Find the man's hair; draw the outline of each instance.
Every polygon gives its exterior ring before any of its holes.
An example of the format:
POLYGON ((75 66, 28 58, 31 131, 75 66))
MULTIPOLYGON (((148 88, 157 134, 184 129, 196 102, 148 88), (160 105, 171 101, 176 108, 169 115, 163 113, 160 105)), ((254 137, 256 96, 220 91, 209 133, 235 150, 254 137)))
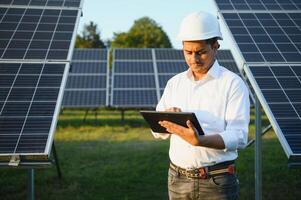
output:
POLYGON ((210 44, 211 46, 215 44, 217 42, 218 38, 219 37, 216 37, 212 38, 205 40, 207 44, 210 44))

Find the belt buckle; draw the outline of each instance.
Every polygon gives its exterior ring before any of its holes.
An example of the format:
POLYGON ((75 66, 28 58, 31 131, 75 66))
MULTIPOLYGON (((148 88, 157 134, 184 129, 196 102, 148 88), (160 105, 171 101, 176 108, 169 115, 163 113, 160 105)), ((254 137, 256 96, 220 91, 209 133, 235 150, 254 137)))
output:
POLYGON ((207 174, 208 170, 206 167, 202 167, 204 168, 199 168, 198 171, 199 177, 202 179, 207 179, 208 177, 208 172, 207 174))

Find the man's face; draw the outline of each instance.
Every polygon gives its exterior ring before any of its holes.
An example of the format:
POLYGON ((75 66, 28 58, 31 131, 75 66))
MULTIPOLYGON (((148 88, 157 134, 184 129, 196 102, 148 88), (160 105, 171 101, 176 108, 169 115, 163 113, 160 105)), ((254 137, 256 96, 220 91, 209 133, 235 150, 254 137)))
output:
POLYGON ((218 49, 218 45, 217 41, 214 45, 207 44, 206 41, 200 40, 202 41, 184 41, 183 44, 183 48, 185 60, 189 67, 195 75, 196 74, 206 74, 213 64, 215 59, 216 51, 218 49))

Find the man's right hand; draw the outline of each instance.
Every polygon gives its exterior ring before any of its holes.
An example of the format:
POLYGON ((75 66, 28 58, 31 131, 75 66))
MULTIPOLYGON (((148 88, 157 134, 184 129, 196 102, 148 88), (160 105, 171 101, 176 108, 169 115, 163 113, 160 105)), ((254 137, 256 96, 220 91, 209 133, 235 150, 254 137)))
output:
POLYGON ((181 112, 181 109, 177 107, 172 107, 167 109, 164 111, 171 112, 181 112))

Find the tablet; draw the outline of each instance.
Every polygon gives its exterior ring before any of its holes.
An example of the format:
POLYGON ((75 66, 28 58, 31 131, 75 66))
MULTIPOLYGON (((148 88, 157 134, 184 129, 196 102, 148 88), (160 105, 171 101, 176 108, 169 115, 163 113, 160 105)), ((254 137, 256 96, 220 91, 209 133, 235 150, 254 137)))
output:
POLYGON ((164 133, 168 133, 165 128, 161 126, 158 122, 164 120, 172 122, 182 126, 187 127, 186 122, 188 120, 190 120, 198 131, 199 135, 204 135, 204 133, 194 113, 190 112, 170 112, 150 111, 140 111, 141 114, 149 125, 153 132, 164 133))

